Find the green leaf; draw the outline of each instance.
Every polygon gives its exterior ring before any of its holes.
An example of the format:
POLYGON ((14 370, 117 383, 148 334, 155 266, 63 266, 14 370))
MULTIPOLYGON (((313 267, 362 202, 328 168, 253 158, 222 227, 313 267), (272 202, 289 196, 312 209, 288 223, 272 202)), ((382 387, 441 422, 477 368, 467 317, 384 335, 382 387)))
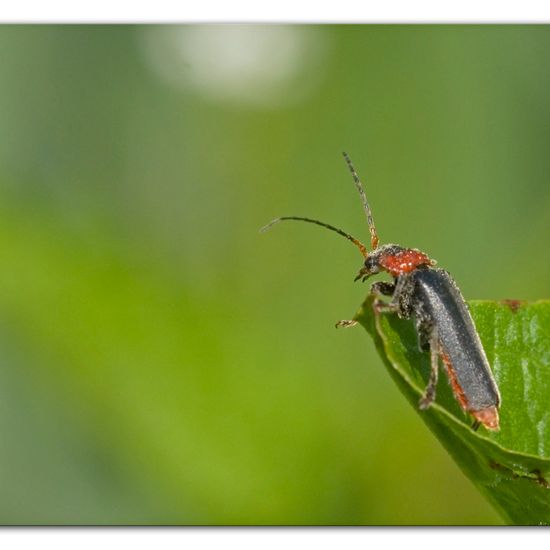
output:
POLYGON ((369 296, 355 317, 373 337, 377 348, 390 374, 400 389, 463 471, 510 524, 550 524, 550 300, 531 303, 511 301, 498 302, 476 301, 468 303, 501 393, 500 432, 489 432, 481 426, 477 432, 471 428, 472 418, 464 413, 454 398, 449 385, 444 376, 440 376, 436 400, 427 411, 418 410, 418 402, 427 383, 430 367, 429 353, 419 352, 414 324, 391 313, 375 314, 372 307, 373 296, 369 296))

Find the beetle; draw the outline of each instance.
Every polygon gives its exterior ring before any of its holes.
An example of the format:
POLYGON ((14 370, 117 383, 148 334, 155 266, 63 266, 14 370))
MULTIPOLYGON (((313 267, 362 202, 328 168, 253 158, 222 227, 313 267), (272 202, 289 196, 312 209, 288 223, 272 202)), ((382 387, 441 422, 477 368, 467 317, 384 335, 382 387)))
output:
MULTIPOLYGON (((393 244, 380 245, 371 210, 364 189, 348 155, 343 153, 344 157, 362 201, 368 224, 371 247, 370 252, 362 242, 339 228, 312 218, 296 216, 285 216, 274 219, 260 230, 264 231, 281 221, 294 220, 316 224, 339 234, 353 243, 364 257, 364 262, 355 280, 365 281, 373 275, 386 271, 392 278, 392 282, 377 281, 370 286, 375 298, 373 305, 376 315, 385 310, 392 312, 404 319, 413 319, 416 327, 419 349, 424 352, 430 352, 431 366, 428 383, 419 402, 419 409, 426 409, 435 401, 440 361, 442 362, 455 398, 463 410, 475 419, 472 428, 476 429, 481 425, 492 431, 499 431, 499 410, 501 398, 487 358, 467 305, 456 283, 447 271, 436 267, 436 262, 420 250, 393 244)), ((348 327, 356 325, 357 320, 337 322, 336 327, 348 327)))

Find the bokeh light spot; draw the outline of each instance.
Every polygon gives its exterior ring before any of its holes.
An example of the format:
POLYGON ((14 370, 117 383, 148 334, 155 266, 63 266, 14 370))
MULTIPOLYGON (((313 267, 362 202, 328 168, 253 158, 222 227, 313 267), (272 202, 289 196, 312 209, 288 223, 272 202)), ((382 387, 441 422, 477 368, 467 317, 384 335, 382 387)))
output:
POLYGON ((320 83, 328 47, 326 35, 321 28, 306 29, 292 26, 205 25, 189 27, 146 28, 142 33, 144 49, 149 64, 162 80, 183 90, 193 92, 211 101, 238 103, 260 107, 282 107, 298 102, 308 96, 320 83))

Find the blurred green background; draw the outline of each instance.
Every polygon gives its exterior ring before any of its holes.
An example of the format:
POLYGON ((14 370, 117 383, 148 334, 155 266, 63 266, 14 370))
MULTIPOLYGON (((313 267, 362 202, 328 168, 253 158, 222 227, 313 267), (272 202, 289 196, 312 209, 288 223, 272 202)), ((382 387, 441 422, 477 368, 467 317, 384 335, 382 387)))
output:
POLYGON ((368 241, 367 225, 341 151, 348 150, 365 184, 382 241, 419 247, 452 272, 467 299, 548 298, 550 191, 550 27, 537 26, 4 26, 0 27, 0 258, 0 523, 355 524, 500 524, 500 519, 460 471, 393 385, 364 330, 334 330, 334 321, 353 316, 369 289, 353 281, 362 257, 343 239, 316 227, 289 223, 259 235, 258 228, 278 214, 318 217, 368 241))

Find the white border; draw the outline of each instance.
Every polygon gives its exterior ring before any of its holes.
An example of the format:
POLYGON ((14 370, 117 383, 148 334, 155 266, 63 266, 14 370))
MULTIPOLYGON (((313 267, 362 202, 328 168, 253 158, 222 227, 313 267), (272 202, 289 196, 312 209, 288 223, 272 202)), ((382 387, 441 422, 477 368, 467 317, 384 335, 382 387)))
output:
POLYGON ((477 528, 473 529, 447 528, 432 529, 426 528, 294 528, 283 529, 267 528, 263 529, 253 528, 151 528, 87 529, 11 529, 0 531, 0 542, 3 548, 38 548, 48 550, 86 550, 130 548, 134 550, 148 550, 159 545, 162 550, 195 550, 212 549, 237 550, 290 550, 295 549, 306 550, 311 548, 318 550, 341 548, 348 550, 359 550, 383 548, 405 548, 409 550, 463 550, 467 548, 516 548, 527 543, 540 542, 543 549, 548 541, 548 529, 524 528, 477 528))
POLYGON ((340 0, 336 2, 318 2, 294 0, 283 0, 268 2, 245 0, 203 0, 199 2, 158 0, 146 2, 108 0, 83 1, 79 2, 63 0, 44 1, 34 0, 21 0, 17 2, 5 2, 0 13, 0 22, 11 23, 98 23, 243 22, 348 23, 418 23, 422 22, 439 23, 475 23, 479 22, 506 23, 519 23, 550 22, 550 3, 539 0, 525 0, 518 2, 487 0, 438 1, 432 0, 340 0))

